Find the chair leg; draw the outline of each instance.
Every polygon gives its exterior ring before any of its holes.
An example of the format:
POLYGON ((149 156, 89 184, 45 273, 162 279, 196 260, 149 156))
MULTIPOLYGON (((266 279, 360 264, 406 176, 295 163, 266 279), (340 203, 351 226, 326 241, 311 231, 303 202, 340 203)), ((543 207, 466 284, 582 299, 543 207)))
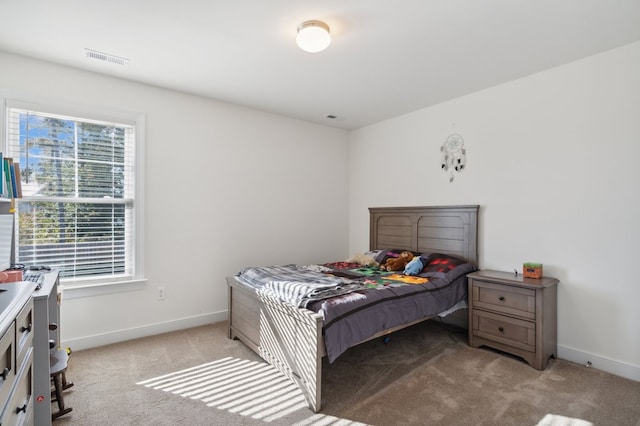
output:
POLYGON ((65 372, 62 372, 62 389, 65 390, 66 390, 71 387, 74 386, 74 383, 66 380, 66 376, 65 372))
POLYGON ((63 371, 53 374, 53 378, 55 393, 55 400, 57 403, 59 410, 52 414, 52 421, 63 415, 68 413, 72 411, 72 407, 65 408, 63 393, 63 385, 62 381, 63 371))

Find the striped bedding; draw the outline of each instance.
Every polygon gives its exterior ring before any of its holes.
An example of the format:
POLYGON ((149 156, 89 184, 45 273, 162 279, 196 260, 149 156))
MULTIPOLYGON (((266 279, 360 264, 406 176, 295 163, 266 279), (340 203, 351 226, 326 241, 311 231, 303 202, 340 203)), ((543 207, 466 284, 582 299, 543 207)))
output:
POLYGON ((381 271, 364 270, 360 265, 345 265, 343 261, 331 264, 306 266, 290 265, 246 268, 235 275, 239 281, 261 293, 290 304, 316 312, 323 316, 323 333, 327 357, 331 363, 350 347, 373 336, 378 332, 446 312, 458 307, 464 307, 467 296, 467 285, 466 274, 476 270, 473 264, 457 262, 452 269, 425 269, 424 276, 410 277, 396 273, 392 274, 381 271))

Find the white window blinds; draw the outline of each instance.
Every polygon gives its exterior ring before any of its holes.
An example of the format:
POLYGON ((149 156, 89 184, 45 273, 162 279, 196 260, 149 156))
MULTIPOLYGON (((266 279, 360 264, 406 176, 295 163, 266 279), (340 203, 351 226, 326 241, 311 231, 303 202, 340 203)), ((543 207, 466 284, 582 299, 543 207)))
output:
POLYGON ((7 155, 20 165, 23 198, 17 201, 16 263, 30 265, 46 265, 61 270, 61 278, 82 279, 124 279, 135 277, 136 242, 135 221, 135 124, 105 121, 9 106, 7 108, 7 155))

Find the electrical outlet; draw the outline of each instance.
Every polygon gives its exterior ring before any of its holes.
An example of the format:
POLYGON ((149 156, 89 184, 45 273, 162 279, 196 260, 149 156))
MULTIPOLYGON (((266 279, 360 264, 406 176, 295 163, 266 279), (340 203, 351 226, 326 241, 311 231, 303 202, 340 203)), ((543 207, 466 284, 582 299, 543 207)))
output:
POLYGON ((165 288, 163 287, 157 287, 157 300, 165 300, 165 288))

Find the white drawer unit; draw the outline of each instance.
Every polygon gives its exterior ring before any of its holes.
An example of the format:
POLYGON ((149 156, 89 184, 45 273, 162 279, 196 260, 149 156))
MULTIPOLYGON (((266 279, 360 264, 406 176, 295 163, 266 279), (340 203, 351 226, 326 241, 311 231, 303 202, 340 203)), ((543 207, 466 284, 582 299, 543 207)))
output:
POLYGON ((0 418, 0 425, 33 425, 33 349, 29 347, 23 364, 18 372, 17 379, 12 393, 0 418))
POLYGON ((33 373, 33 348, 32 344, 34 327, 33 316, 33 303, 32 294, 35 287, 34 283, 10 283, 0 285, 0 342, 0 426, 8 425, 13 426, 34 425, 33 373))

